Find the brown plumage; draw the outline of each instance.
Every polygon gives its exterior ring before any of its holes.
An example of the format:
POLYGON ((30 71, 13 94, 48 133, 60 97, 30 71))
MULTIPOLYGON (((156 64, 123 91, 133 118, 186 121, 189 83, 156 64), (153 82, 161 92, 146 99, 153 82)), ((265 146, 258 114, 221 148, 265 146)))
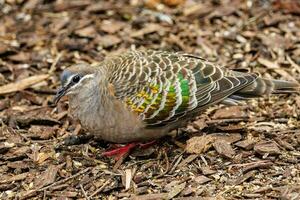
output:
POLYGON ((64 71, 61 76, 62 88, 57 94, 56 101, 65 95, 69 95, 69 105, 72 115, 81 121, 82 126, 98 137, 105 140, 118 143, 151 140, 164 136, 172 129, 182 126, 205 109, 211 105, 219 103, 234 105, 245 99, 276 93, 287 93, 299 91, 299 84, 280 80, 268 80, 261 78, 256 74, 230 70, 219 66, 193 55, 150 50, 148 51, 132 51, 106 60, 94 66, 82 64, 72 66, 64 71))

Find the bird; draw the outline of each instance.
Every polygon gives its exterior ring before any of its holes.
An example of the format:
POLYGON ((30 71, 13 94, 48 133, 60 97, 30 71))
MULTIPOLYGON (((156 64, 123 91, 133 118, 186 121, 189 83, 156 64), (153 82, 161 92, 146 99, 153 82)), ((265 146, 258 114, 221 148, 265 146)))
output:
POLYGON ((60 77, 62 87, 58 91, 54 99, 56 105, 63 96, 68 96, 70 114, 81 123, 82 127, 98 138, 110 142, 120 144, 127 144, 104 154, 109 156, 114 155, 123 155, 128 152, 134 147, 152 142, 166 135, 172 130, 184 126, 191 120, 196 117, 207 108, 218 103, 229 105, 238 105, 245 100, 266 95, 282 93, 291 93, 299 91, 299 83, 282 80, 271 80, 262 78, 256 73, 251 73, 244 69, 231 70, 225 67, 216 64, 196 55, 180 52, 172 52, 153 50, 132 50, 116 56, 109 57, 98 63, 94 64, 81 63, 72 65, 64 70, 60 77))

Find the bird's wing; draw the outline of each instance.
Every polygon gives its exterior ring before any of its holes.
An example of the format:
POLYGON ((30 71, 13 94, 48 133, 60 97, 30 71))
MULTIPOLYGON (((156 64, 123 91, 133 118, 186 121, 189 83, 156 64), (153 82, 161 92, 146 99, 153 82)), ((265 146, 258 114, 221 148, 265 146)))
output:
POLYGON ((140 51, 128 53, 117 58, 118 61, 114 61, 113 72, 110 81, 114 83, 116 97, 125 102, 132 111, 138 113, 142 120, 149 126, 164 126, 192 113, 198 112, 204 109, 208 106, 221 101, 235 92, 249 85, 257 78, 257 74, 251 74, 231 71, 220 67, 193 55, 155 51, 140 51))

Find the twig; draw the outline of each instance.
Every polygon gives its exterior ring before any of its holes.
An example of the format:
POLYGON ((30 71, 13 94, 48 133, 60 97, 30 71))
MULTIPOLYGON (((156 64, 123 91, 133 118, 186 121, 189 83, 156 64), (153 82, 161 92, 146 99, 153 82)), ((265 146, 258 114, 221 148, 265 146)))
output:
POLYGON ((75 178, 87 172, 92 168, 90 167, 87 168, 71 176, 59 181, 55 182, 52 184, 42 188, 36 190, 38 191, 42 191, 50 188, 57 185, 67 182, 67 181, 75 178))
POLYGON ((286 55, 287 60, 289 61, 292 67, 294 67, 300 74, 300 66, 295 63, 290 57, 289 55, 286 55))
POLYGON ((177 158, 173 160, 175 161, 171 162, 174 163, 174 164, 169 172, 169 173, 173 173, 175 170, 177 166, 180 162, 182 160, 183 154, 185 151, 183 151, 183 152, 179 154, 177 158))
POLYGON ((163 152, 166 162, 166 168, 164 172, 155 177, 157 179, 162 177, 166 174, 167 174, 170 168, 170 164, 169 161, 168 156, 165 150, 163 152))
POLYGON ((91 198, 103 190, 105 186, 106 186, 110 183, 110 179, 107 179, 109 180, 105 180, 107 181, 99 188, 93 193, 87 198, 91 198))
POLYGON ((91 199, 87 196, 87 194, 82 185, 81 183, 80 186, 80 187, 84 196, 86 200, 87 200, 91 199))
POLYGON ((119 158, 115 164, 113 168, 113 171, 116 171, 121 165, 125 159, 129 156, 129 152, 127 152, 119 158))
POLYGON ((259 63, 267 67, 267 68, 272 70, 275 71, 275 72, 288 80, 296 82, 298 81, 291 75, 286 71, 280 67, 278 63, 275 61, 271 61, 262 57, 259 57, 257 60, 259 63))
POLYGON ((58 53, 56 57, 49 70, 48 73, 51 74, 56 70, 56 66, 59 60, 62 56, 63 54, 62 53, 58 53))

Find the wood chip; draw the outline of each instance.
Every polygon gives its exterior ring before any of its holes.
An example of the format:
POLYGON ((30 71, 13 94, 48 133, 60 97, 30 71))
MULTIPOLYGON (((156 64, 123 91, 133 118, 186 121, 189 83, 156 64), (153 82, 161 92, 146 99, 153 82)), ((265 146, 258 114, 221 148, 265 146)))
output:
POLYGON ((201 175, 199 176, 198 176, 194 179, 193 179, 197 184, 201 184, 200 185, 208 182, 212 180, 211 179, 205 176, 201 175))
POLYGON ((198 156, 197 154, 194 154, 190 155, 179 164, 178 165, 177 167, 179 168, 182 167, 196 159, 198 156))
POLYGON ((211 169, 207 166, 203 166, 202 168, 201 166, 201 170, 204 175, 209 175, 217 173, 216 172, 216 171, 211 169))
POLYGON ((215 139, 216 138, 210 135, 202 135, 204 136, 194 137, 193 137, 187 141, 186 150, 189 153, 200 154, 206 152, 212 145, 215 139))
POLYGON ((238 141, 240 142, 235 143, 235 147, 236 146, 243 148, 247 150, 249 150, 253 148, 255 144, 255 141, 250 139, 245 139, 247 140, 238 141))
POLYGON ((33 85, 45 80, 51 76, 47 74, 42 74, 44 75, 37 75, 26 78, 21 80, 14 83, 10 83, 6 85, 0 87, 0 95, 1 95, 14 92, 23 90, 33 85))
POLYGON ((30 53, 22 52, 20 52, 17 54, 9 56, 9 59, 15 61, 22 62, 26 62, 30 60, 30 53))
POLYGON ((53 127, 46 126, 42 126, 32 125, 28 131, 31 135, 29 135, 29 137, 39 139, 49 139, 56 134, 56 132, 57 128, 53 127))
POLYGON ((224 134, 222 133, 217 133, 215 134, 209 134, 212 136, 216 138, 216 140, 223 140, 229 143, 230 144, 234 143, 242 139, 242 138, 241 134, 237 133, 224 134))
POLYGON ((128 190, 130 188, 132 177, 132 173, 131 169, 126 169, 125 172, 125 190, 128 190))
POLYGON ((275 138, 275 141, 282 147, 288 150, 295 150, 295 149, 291 144, 284 140, 279 138, 275 138))
POLYGON ((252 177, 256 174, 256 171, 249 171, 249 172, 240 177, 234 181, 235 186, 236 185, 239 185, 252 177))
POLYGON ((93 26, 89 26, 81 29, 76 30, 75 33, 77 35, 83 37, 92 38, 96 37, 97 33, 94 27, 93 26))
POLYGON ((132 37, 140 37, 146 34, 147 34, 151 33, 156 32, 162 29, 162 27, 156 24, 148 24, 146 27, 138 31, 134 32, 129 35, 132 37))
POLYGON ((50 165, 43 173, 35 178, 34 184, 35 188, 40 188, 53 183, 55 181, 58 171, 61 167, 61 166, 54 165, 50 165))
POLYGON ((220 109, 218 109, 214 115, 211 117, 214 119, 223 119, 240 118, 247 118, 248 116, 248 115, 245 111, 245 107, 241 106, 229 106, 231 107, 227 107, 220 109))
POLYGON ((68 191, 53 191, 51 192, 47 192, 46 195, 48 196, 59 197, 64 198, 69 198, 67 197, 72 198, 78 197, 78 192, 68 191))
POLYGON ((122 40, 118 37, 114 35, 107 35, 99 37, 99 39, 97 39, 100 47, 101 45, 104 48, 108 48, 118 44, 121 43, 122 40))
POLYGON ((141 195, 134 196, 130 199, 135 200, 151 200, 166 199, 168 197, 168 193, 159 193, 155 194, 151 194, 141 195))
POLYGON ((206 119, 205 118, 201 118, 197 120, 192 123, 192 124, 194 127, 195 128, 198 130, 201 130, 205 128, 206 126, 207 128, 206 119))
POLYGON ((9 46, 8 45, 3 43, 4 42, 0 42, 0 55, 5 53, 10 50, 9 46))
POLYGON ((183 11, 184 16, 194 17, 194 18, 203 16, 208 14, 213 10, 210 6, 209 8, 208 5, 204 4, 195 4, 195 5, 185 8, 183 11))
POLYGON ((285 69, 280 68, 279 64, 276 62, 271 61, 261 57, 259 57, 258 60, 259 63, 265 66, 269 69, 271 69, 275 71, 277 73, 283 77, 287 80, 292 81, 297 83, 298 82, 294 77, 284 70, 285 69))
POLYGON ((216 140, 213 144, 214 147, 217 152, 221 155, 228 158, 233 158, 233 157, 235 154, 235 152, 229 143, 223 140, 216 140))
POLYGON ((167 199, 172 199, 178 195, 185 187, 186 186, 186 182, 184 182, 178 185, 175 185, 169 193, 168 192, 167 199))
POLYGON ((16 181, 24 180, 30 173, 28 172, 24 172, 26 173, 23 173, 13 176, 10 178, 4 180, 0 180, 0 182, 1 184, 6 183, 10 183, 16 181))
POLYGON ((100 30, 101 28, 101 30, 110 34, 113 34, 121 30, 125 25, 123 22, 117 21, 107 20, 103 20, 101 24, 100 30))
POLYGON ((275 155, 280 154, 280 150, 277 145, 277 144, 271 141, 264 141, 257 143, 254 147, 254 151, 262 155, 266 154, 275 155))
POLYGON ((267 168, 273 165, 274 163, 270 161, 266 160, 267 161, 262 161, 254 162, 247 164, 247 166, 242 169, 243 173, 245 173, 249 171, 254 169, 258 169, 267 168))

